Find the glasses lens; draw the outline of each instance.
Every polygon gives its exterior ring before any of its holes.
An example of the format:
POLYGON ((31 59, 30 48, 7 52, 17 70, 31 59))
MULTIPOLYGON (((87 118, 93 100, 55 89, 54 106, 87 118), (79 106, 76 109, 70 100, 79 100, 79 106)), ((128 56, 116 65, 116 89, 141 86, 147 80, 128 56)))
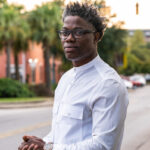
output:
POLYGON ((59 34, 60 38, 64 39, 68 37, 70 33, 67 31, 59 31, 59 34))
POLYGON ((93 31, 87 30, 80 29, 76 30, 73 30, 74 37, 77 38, 82 38, 85 34, 89 33, 93 33, 93 31))
POLYGON ((60 38, 64 40, 67 39, 67 38, 71 33, 73 37, 77 39, 84 37, 82 36, 88 33, 94 33, 94 31, 79 29, 75 29, 73 30, 63 30, 59 31, 59 34, 60 38))
POLYGON ((75 37, 79 38, 84 34, 82 30, 74 30, 73 34, 74 34, 75 37))

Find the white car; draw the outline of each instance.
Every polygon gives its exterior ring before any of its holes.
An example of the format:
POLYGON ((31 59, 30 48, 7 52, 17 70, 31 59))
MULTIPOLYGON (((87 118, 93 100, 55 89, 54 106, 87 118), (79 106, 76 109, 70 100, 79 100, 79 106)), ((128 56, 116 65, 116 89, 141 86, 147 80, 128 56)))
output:
POLYGON ((149 82, 150 82, 150 74, 146 74, 145 77, 146 81, 149 82))
POLYGON ((132 81, 133 81, 141 83, 143 86, 146 85, 146 81, 144 77, 141 75, 133 75, 128 78, 132 81))
POLYGON ((122 79, 127 89, 132 89, 133 87, 133 86, 132 82, 129 81, 125 79, 122 79))

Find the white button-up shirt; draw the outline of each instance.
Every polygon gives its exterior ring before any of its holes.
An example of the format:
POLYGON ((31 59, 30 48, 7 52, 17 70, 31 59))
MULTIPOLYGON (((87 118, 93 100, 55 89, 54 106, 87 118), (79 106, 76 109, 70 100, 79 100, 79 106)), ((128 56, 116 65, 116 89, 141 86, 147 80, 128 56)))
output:
POLYGON ((123 135, 124 125, 126 114, 128 102, 128 98, 127 91, 120 77, 113 68, 112 68, 107 64, 98 56, 88 63, 82 66, 73 68, 64 74, 60 80, 57 88, 55 92, 55 97, 53 109, 52 130, 44 139, 45 142, 54 142, 54 150, 120 150, 121 143, 123 135))

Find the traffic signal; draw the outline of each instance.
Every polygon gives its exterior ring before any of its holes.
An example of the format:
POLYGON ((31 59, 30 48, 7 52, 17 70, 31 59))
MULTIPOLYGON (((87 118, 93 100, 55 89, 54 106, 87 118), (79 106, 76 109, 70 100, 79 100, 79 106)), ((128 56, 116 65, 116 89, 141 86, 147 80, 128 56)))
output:
POLYGON ((139 13, 139 5, 140 4, 136 3, 136 15, 140 14, 139 13))

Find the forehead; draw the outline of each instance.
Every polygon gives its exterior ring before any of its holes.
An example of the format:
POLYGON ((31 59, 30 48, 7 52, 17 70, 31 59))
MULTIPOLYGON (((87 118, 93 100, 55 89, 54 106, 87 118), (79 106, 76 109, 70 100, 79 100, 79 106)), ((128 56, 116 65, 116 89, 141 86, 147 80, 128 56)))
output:
POLYGON ((66 16, 64 20, 64 23, 63 28, 71 28, 69 29, 76 28, 93 28, 92 24, 88 23, 87 21, 82 18, 78 16, 66 16))

